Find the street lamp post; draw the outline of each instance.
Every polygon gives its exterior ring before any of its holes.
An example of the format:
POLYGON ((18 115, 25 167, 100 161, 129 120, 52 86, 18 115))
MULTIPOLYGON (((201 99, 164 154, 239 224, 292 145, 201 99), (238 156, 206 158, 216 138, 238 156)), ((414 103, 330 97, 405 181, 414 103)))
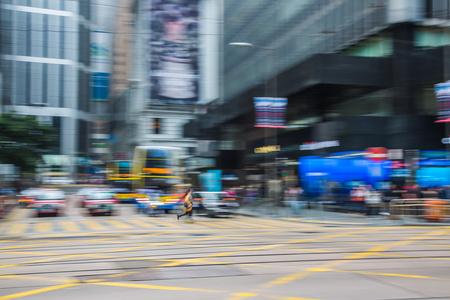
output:
POLYGON ((229 43, 229 45, 234 47, 253 48, 261 49, 267 51, 271 54, 271 62, 268 67, 266 72, 265 85, 265 91, 266 97, 276 97, 277 95, 277 76, 273 76, 272 82, 270 82, 270 70, 273 70, 276 65, 276 56, 277 58, 276 48, 265 47, 252 44, 253 43, 243 42, 231 42, 233 43, 229 43))
MULTIPOLYGON (((236 47, 255 48, 260 49, 270 52, 271 60, 266 70, 265 81, 265 97, 277 97, 277 75, 273 76, 271 81, 270 71, 276 68, 276 48, 272 48, 255 45, 251 43, 245 42, 233 42, 228 45, 236 47)), ((273 179, 277 177, 276 152, 274 152, 275 157, 273 161, 274 167, 272 170, 269 166, 269 153, 265 153, 265 175, 267 182, 265 192, 266 199, 269 199, 269 180, 273 179)), ((264 127, 265 143, 267 147, 270 143, 270 137, 273 137, 273 144, 275 145, 277 142, 277 128, 264 127)))

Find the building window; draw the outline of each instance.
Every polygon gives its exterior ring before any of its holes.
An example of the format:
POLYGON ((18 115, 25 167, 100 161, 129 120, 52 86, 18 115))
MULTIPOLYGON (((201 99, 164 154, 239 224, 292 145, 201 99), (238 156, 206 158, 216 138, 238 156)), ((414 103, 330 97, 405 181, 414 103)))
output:
POLYGON ((161 128, 162 124, 162 119, 160 118, 154 118, 150 120, 149 128, 151 133, 156 134, 161 134, 162 132, 161 128))

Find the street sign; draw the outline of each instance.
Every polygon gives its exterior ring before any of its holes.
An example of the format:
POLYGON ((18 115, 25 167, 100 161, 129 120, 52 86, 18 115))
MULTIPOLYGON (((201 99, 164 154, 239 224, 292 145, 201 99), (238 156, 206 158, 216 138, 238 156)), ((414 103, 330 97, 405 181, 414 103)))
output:
POLYGON ((450 81, 446 81, 448 82, 440 83, 435 85, 435 93, 437 100, 437 118, 436 123, 441 123, 450 122, 450 81))
POLYGON ((373 161, 378 162, 384 161, 388 159, 388 151, 386 148, 380 147, 372 147, 366 149, 366 153, 365 157, 373 161))

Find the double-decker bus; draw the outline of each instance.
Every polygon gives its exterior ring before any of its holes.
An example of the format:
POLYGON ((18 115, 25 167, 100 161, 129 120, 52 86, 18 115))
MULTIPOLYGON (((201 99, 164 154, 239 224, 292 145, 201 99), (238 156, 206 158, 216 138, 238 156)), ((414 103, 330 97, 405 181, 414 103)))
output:
POLYGON ((139 178, 134 184, 133 189, 155 189, 160 190, 165 194, 172 194, 177 192, 175 188, 183 183, 182 149, 177 147, 153 146, 136 146, 134 151, 133 166, 132 170, 139 178))
POLYGON ((135 181, 140 180, 136 173, 133 172, 132 167, 132 161, 126 160, 113 160, 106 163, 106 178, 109 184, 113 185, 114 187, 131 189, 135 181))

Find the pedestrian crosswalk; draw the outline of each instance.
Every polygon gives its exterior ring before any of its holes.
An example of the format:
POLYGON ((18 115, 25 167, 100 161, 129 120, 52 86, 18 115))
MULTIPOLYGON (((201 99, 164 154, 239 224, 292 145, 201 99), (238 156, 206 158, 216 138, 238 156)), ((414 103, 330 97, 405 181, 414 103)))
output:
POLYGON ((69 232, 73 233, 80 232, 105 232, 143 230, 152 230, 164 229, 168 230, 175 229, 184 229, 188 228, 199 229, 221 230, 234 229, 249 229, 254 230, 275 229, 277 228, 282 229, 297 228, 301 226, 310 226, 312 225, 301 224, 286 220, 282 220, 250 218, 210 219, 201 219, 194 222, 186 224, 185 222, 167 218, 163 219, 111 219, 103 218, 98 220, 82 219, 73 221, 65 220, 60 220, 4 223, 0 225, 0 236, 46 233, 56 233, 69 232))

